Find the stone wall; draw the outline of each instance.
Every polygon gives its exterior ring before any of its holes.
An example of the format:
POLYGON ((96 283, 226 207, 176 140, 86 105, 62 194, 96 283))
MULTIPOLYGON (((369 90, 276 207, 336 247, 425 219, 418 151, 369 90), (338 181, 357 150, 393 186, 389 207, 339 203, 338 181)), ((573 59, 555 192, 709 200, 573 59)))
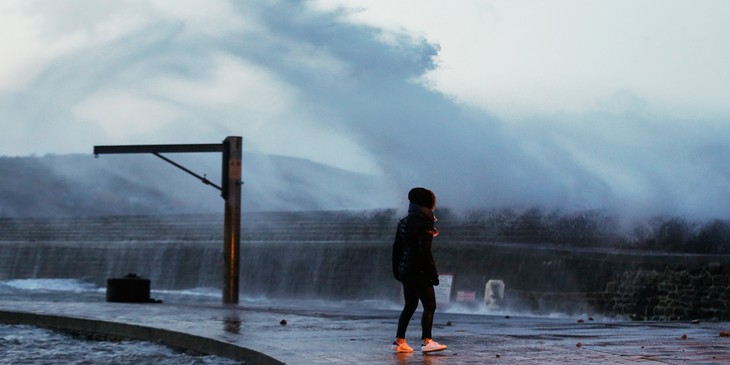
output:
POLYGON ((627 315, 635 319, 664 320, 674 320, 709 319, 730 320, 730 272, 727 265, 717 262, 711 262, 703 266, 689 267, 682 265, 668 265, 640 271, 624 272, 618 275, 616 279, 607 286, 607 292, 611 297, 605 306, 605 310, 627 315))
POLYGON ((613 280, 606 283, 604 290, 588 292, 553 292, 516 290, 508 291, 506 295, 512 300, 517 308, 543 313, 558 313, 618 316, 638 320, 730 320, 730 271, 727 263, 711 262, 707 264, 692 267, 671 264, 642 268, 634 267, 615 274, 613 280))

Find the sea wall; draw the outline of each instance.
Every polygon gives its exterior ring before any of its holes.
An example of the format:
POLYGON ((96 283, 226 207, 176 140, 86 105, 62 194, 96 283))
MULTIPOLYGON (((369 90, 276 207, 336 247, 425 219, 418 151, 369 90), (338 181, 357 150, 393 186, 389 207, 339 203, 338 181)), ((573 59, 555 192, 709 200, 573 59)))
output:
MULTIPOLYGON (((454 276, 448 305, 483 306, 487 280, 501 280, 506 284, 503 305, 515 310, 543 313, 556 312, 623 316, 639 320, 710 319, 730 320, 730 256, 708 255, 664 254, 526 243, 492 242, 469 232, 469 227, 442 227, 443 234, 434 241, 434 254, 441 274, 454 276)), ((207 287, 222 287, 222 217, 214 216, 170 216, 0 220, 0 280, 23 278, 78 278, 103 286, 107 278, 133 273, 151 279, 153 290, 207 287)), ((339 300, 399 299, 401 289, 391 274, 391 247, 394 222, 392 216, 375 213, 307 212, 249 214, 244 216, 241 250, 241 296, 278 298, 285 297, 339 300)))

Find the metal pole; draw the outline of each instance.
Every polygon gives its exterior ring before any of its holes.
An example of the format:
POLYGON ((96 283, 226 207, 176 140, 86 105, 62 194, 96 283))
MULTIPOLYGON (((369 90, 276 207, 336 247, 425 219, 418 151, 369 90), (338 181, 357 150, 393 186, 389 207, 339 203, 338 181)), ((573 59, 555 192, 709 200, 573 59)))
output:
POLYGON ((223 303, 236 305, 239 301, 240 249, 240 231, 242 170, 242 137, 229 136, 221 144, 147 145, 94 146, 94 154, 119 154, 152 153, 157 156, 221 191, 221 195, 225 202, 224 233, 224 272, 223 303), (189 152, 222 152, 222 169, 221 188, 212 183, 204 176, 199 175, 163 156, 159 153, 187 153, 189 152))
POLYGON ((241 154, 242 137, 227 137, 223 142, 223 174, 222 179, 223 185, 222 194, 225 201, 224 232, 224 275, 223 304, 237 304, 239 300, 240 249, 241 183, 242 171, 241 154))

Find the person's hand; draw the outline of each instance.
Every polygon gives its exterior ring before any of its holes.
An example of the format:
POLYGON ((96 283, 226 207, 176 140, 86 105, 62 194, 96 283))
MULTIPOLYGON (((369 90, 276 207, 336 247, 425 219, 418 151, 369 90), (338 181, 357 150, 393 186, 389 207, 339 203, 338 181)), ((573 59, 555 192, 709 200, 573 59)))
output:
POLYGON ((439 283, 439 279, 437 275, 436 277, 431 280, 432 285, 434 286, 438 286, 440 282, 439 283))

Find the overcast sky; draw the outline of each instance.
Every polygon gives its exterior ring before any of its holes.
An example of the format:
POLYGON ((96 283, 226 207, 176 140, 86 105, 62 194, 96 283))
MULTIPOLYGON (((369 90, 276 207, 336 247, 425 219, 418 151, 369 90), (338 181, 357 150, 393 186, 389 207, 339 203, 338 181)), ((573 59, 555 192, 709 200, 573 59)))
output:
POLYGON ((89 153, 96 144, 214 143, 230 135, 244 136, 244 150, 305 158, 343 168, 384 176, 395 193, 418 184, 434 188, 442 204, 457 207, 518 205, 566 209, 607 209, 628 215, 659 214, 730 218, 730 70, 730 1, 654 1, 567 1, 423 1, 328 0, 312 1, 16 1, 0 1, 0 156, 89 153))

